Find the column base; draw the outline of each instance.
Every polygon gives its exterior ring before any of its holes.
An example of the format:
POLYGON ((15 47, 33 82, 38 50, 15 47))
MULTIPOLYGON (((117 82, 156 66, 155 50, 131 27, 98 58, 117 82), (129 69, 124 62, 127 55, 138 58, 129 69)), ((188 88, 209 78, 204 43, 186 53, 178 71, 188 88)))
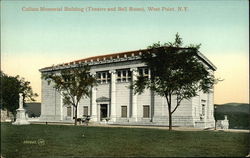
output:
POLYGON ((110 122, 114 122, 112 123, 116 122, 116 117, 115 116, 111 116, 109 123, 110 122))
POLYGON ((98 118, 97 120, 97 116, 91 116, 90 122, 97 122, 98 118))
POLYGON ((136 117, 131 117, 130 119, 129 117, 129 122, 138 122, 138 118, 136 117))

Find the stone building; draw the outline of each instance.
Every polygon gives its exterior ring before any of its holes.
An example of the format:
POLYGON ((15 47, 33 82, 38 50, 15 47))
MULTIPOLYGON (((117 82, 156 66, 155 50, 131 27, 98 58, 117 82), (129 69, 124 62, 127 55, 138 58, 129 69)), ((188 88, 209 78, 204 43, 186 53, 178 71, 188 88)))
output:
MULTIPOLYGON (((49 72, 71 67, 79 63, 85 63, 91 66, 91 73, 97 76, 99 83, 97 87, 92 88, 92 94, 90 98, 82 98, 78 107, 78 117, 80 118, 84 115, 90 115, 93 122, 101 122, 104 120, 109 120, 108 123, 119 124, 153 125, 168 125, 168 115, 166 99, 155 94, 149 90, 145 90, 143 94, 139 95, 133 95, 133 90, 129 89, 130 82, 136 80, 136 75, 143 75, 146 77, 150 77, 150 71, 145 64, 140 61, 140 54, 146 51, 148 49, 125 52, 91 57, 64 64, 58 65, 52 69, 52 67, 48 67, 40 69, 41 73, 49 72)), ((189 100, 183 100, 181 104, 173 115, 173 126, 187 126, 203 128, 214 127, 214 114, 213 91, 207 93, 199 92, 199 95, 189 100)), ((41 114, 40 121, 57 121, 68 122, 73 121, 74 111, 73 107, 64 105, 60 93, 55 90, 52 84, 48 85, 46 80, 42 80, 42 97, 41 114)), ((211 73, 217 69, 203 54, 198 53, 197 57, 210 69, 211 73)))

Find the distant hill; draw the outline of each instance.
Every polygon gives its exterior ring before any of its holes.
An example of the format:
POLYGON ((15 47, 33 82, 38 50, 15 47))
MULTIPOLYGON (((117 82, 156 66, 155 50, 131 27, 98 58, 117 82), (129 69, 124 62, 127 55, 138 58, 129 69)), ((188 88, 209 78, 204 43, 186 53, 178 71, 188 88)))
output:
POLYGON ((219 112, 240 112, 250 114, 250 109, 249 104, 241 103, 226 103, 228 104, 223 104, 219 105, 215 104, 216 107, 216 111, 219 112))
POLYGON ((229 128, 238 129, 250 129, 250 105, 245 103, 229 103, 225 104, 219 104, 221 105, 215 104, 215 119, 218 120, 222 120, 224 119, 224 115, 227 115, 229 122, 229 128))

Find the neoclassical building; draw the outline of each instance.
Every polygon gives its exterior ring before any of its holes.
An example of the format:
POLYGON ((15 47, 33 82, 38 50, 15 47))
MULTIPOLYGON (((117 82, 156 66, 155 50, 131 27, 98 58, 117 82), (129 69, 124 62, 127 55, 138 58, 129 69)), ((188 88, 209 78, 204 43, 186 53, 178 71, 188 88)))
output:
MULTIPOLYGON (((166 99, 155 94, 149 90, 145 90, 143 94, 139 95, 134 95, 133 90, 129 88, 130 82, 135 81, 138 75, 142 75, 146 77, 150 77, 150 71, 140 59, 140 55, 148 49, 144 49, 142 50, 138 50, 91 57, 63 64, 56 65, 52 70, 52 67, 47 67, 40 69, 40 73, 44 73, 72 67, 79 63, 85 63, 91 66, 91 73, 96 75, 99 83, 97 87, 92 87, 91 97, 82 99, 79 104, 78 109, 78 117, 80 118, 84 115, 90 115, 93 122, 100 122, 100 123, 108 118, 110 124, 153 125, 168 125, 168 115, 166 99)), ((214 116, 213 89, 208 93, 199 92, 199 95, 189 100, 183 100, 181 104, 173 115, 173 126, 186 126, 203 128, 214 127, 214 116)), ((67 105, 63 105, 63 99, 59 92, 54 89, 52 84, 48 85, 47 81, 42 80, 42 100, 40 121, 67 122, 73 122, 74 111, 73 107, 67 105)), ((203 54, 198 53, 197 57, 210 69, 211 73, 217 69, 203 54)))

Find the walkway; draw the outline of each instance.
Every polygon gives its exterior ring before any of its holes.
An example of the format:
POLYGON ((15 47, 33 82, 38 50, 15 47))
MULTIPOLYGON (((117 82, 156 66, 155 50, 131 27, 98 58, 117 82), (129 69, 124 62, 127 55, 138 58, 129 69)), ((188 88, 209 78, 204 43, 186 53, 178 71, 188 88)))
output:
MULTIPOLYGON (((127 125, 109 124, 105 124, 93 123, 89 123, 88 127, 89 126, 91 127, 95 127, 118 128, 140 128, 157 129, 168 130, 168 126, 151 126, 139 125, 141 126, 135 125, 127 125)), ((214 129, 215 128, 206 129, 190 127, 173 127, 172 129, 175 131, 215 131, 214 129)), ((223 129, 219 129, 215 132, 237 132, 250 133, 250 131, 249 130, 233 129, 221 130, 223 129)), ((48 125, 74 125, 73 123, 69 123, 55 122, 47 122, 48 125)), ((32 122, 32 124, 46 124, 46 122, 32 122)), ((79 126, 85 126, 84 124, 76 125, 79 126)))

